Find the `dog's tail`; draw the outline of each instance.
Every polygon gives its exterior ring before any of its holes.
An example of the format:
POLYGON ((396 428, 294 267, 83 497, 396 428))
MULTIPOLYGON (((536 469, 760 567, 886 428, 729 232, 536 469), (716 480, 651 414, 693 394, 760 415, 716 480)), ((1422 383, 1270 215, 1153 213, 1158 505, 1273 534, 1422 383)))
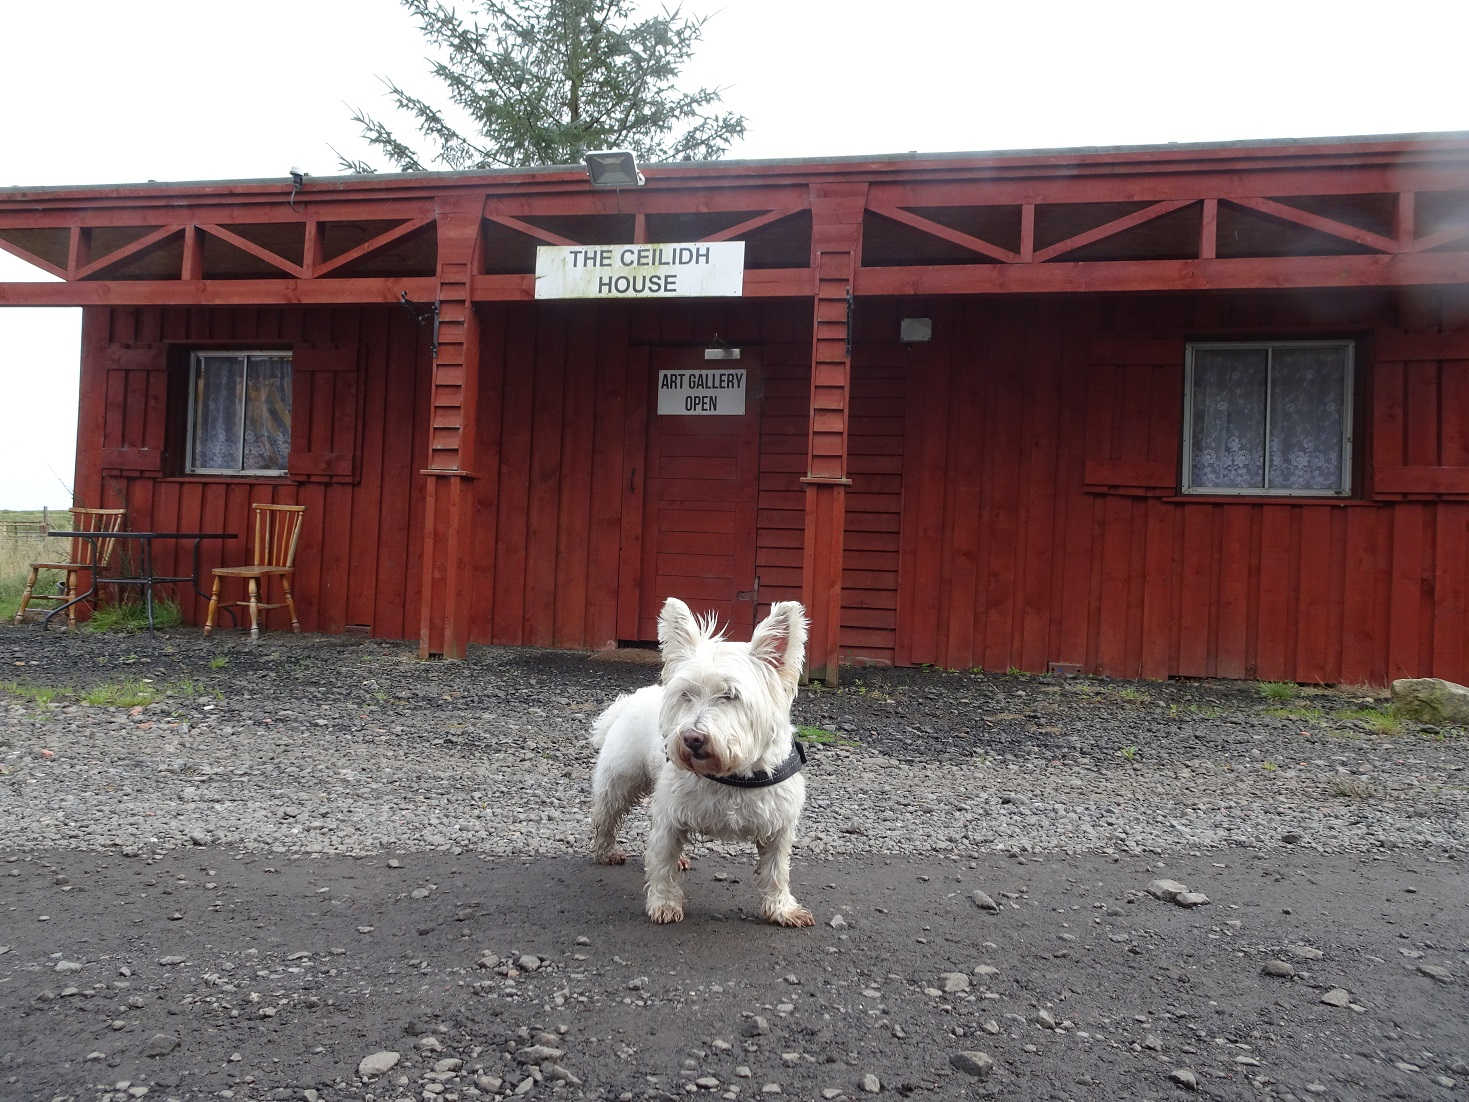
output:
POLYGON ((608 732, 628 698, 628 694, 623 694, 604 710, 594 722, 589 738, 590 745, 600 750, 604 743, 608 732))

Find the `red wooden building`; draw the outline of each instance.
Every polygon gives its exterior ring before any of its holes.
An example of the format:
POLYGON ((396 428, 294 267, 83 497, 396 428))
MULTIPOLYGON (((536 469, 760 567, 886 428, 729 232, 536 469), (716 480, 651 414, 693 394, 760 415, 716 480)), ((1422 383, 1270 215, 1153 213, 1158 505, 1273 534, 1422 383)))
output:
POLYGON ((811 671, 831 677, 838 661, 1043 670, 1055 662, 1120 676, 1197 675, 1353 683, 1429 673, 1469 681, 1469 136, 1459 134, 1121 149, 650 166, 643 186, 602 190, 577 169, 0 190, 0 245, 65 281, 0 284, 0 303, 85 308, 76 485, 81 504, 127 505, 133 527, 244 530, 250 501, 306 504, 296 590, 306 629, 418 639, 423 655, 461 656, 468 642, 585 647, 651 639, 656 606, 668 592, 722 612, 740 633, 769 601, 799 597, 812 615, 811 671), (739 241, 744 255, 733 295, 629 299, 536 297, 538 253, 739 241), (659 413, 659 381, 677 377, 716 386, 737 378, 743 414, 659 413))

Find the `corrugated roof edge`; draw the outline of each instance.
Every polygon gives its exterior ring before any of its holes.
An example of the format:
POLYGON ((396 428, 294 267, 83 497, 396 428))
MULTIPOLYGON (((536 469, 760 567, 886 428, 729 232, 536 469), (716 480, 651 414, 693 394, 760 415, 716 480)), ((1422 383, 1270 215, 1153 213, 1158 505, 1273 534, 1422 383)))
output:
MULTIPOLYGON (((843 156, 662 162, 639 166, 659 176, 670 169, 678 173, 719 174, 738 169, 839 169, 844 166, 877 165, 924 167, 956 162, 999 163, 1030 160, 1059 161, 1135 155, 1145 159, 1173 153, 1186 156, 1277 151, 1306 153, 1312 148, 1363 147, 1363 153, 1382 146, 1457 147, 1461 153, 1469 153, 1469 130, 1388 134, 1233 140, 1227 141, 922 153, 914 152, 843 156)), ((494 181, 525 177, 552 183, 557 177, 576 178, 586 173, 582 165, 557 165, 478 170, 306 176, 315 185, 468 183, 475 180, 494 181)), ((181 181, 143 181, 77 185, 0 186, 0 200, 134 189, 148 192, 289 185, 288 176, 181 181)))

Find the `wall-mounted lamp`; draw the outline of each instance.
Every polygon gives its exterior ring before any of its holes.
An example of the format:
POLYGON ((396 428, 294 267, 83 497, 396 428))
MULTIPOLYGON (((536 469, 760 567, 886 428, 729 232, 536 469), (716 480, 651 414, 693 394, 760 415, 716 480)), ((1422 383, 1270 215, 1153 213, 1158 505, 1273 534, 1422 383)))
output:
POLYGON ((584 154, 591 186, 596 187, 621 188, 642 186, 645 182, 643 174, 638 170, 634 155, 626 151, 598 151, 584 154))
POLYGON ((294 203, 295 194, 304 186, 304 178, 305 172, 297 167, 293 166, 289 170, 289 174, 292 181, 292 187, 290 195, 288 198, 288 205, 294 211, 299 212, 294 203))
POLYGON ((719 336, 716 332, 711 342, 704 350, 704 360, 709 361, 728 361, 741 359, 741 348, 733 346, 719 336))

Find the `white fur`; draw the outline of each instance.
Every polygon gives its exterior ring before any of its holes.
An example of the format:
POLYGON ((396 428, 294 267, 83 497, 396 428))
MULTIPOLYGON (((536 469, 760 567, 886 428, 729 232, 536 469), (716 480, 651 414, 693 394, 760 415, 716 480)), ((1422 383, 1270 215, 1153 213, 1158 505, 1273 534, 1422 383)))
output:
POLYGON ((777 769, 790 755, 795 734, 789 717, 805 656, 806 620, 799 602, 777 602, 746 644, 725 641, 710 617, 698 621, 683 602, 669 597, 660 615, 661 683, 621 696, 596 719, 590 741, 601 750, 593 774, 592 850, 599 861, 620 865, 626 858, 617 844, 617 831, 629 809, 650 793, 652 826, 645 861, 646 910, 655 923, 681 921, 685 896, 678 880, 685 846, 693 834, 726 840, 752 839, 758 850, 756 878, 765 917, 780 925, 809 926, 814 920, 789 891, 789 864, 795 829, 805 801, 805 777, 799 773, 773 786, 740 789, 707 778, 718 775, 744 775, 777 769))

